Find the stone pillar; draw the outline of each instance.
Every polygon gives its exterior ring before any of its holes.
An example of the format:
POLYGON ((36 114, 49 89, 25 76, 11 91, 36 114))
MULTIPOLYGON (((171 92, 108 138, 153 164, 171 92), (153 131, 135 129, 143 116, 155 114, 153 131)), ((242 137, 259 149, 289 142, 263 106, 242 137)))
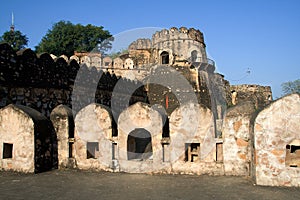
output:
POLYGON ((223 126, 223 134, 224 142, 223 146, 224 150, 224 167, 226 175, 237 175, 250 176, 250 163, 252 158, 251 149, 251 141, 253 137, 251 130, 251 119, 252 115, 255 111, 254 106, 251 102, 245 102, 231 108, 227 111, 224 121, 223 126))
POLYGON ((68 167, 73 168, 75 167, 74 152, 74 146, 73 148, 74 140, 74 121, 72 111, 70 108, 64 105, 60 105, 53 109, 50 115, 51 120, 57 135, 58 147, 58 166, 59 168, 63 168, 68 167))

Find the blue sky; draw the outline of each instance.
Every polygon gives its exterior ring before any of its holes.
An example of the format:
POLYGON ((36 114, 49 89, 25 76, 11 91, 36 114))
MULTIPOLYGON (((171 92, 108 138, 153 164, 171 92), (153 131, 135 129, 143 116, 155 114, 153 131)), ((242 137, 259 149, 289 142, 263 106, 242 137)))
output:
POLYGON ((281 97, 280 83, 300 79, 300 0, 217 0, 161 1, 156 0, 146 1, 121 1, 111 0, 101 1, 97 0, 65 1, 52 0, 44 2, 36 0, 2 0, 0 7, 0 36, 9 29, 11 21, 11 13, 14 12, 15 27, 29 38, 29 47, 33 49, 40 41, 53 24, 61 20, 68 20, 75 24, 79 23, 84 25, 91 24, 98 26, 104 26, 104 29, 109 30, 113 35, 130 29, 148 27, 193 27, 201 30, 204 34, 208 54, 216 63, 218 72, 225 75, 226 79, 232 84, 242 84, 247 83, 252 84, 271 85, 274 97, 281 97), (250 75, 246 72, 250 69, 250 75))

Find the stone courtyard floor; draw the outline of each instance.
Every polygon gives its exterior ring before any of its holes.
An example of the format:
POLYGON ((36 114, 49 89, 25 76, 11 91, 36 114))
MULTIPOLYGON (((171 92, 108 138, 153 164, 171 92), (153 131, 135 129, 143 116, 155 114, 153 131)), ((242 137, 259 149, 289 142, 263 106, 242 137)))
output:
POLYGON ((300 199, 300 188, 269 187, 257 186, 249 179, 242 177, 218 176, 209 176, 205 175, 201 176, 183 175, 158 175, 136 174, 93 172, 70 170, 56 170, 38 174, 22 174, 10 172, 0 172, 0 199, 101 199, 108 199, 112 200, 129 199, 220 199, 254 199, 258 200, 263 199, 274 199, 287 200, 300 199))

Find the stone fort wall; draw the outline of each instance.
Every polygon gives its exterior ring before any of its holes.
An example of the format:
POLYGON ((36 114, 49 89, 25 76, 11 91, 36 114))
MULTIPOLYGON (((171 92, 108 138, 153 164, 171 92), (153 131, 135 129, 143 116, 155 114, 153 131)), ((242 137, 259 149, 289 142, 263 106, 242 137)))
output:
MULTIPOLYGON (((254 102, 257 108, 262 108, 271 102, 272 96, 271 88, 257 85, 249 85, 231 86, 224 76, 214 72, 214 63, 209 61, 206 55, 203 33, 193 28, 188 29, 184 27, 179 28, 173 27, 168 30, 164 29, 155 33, 151 39, 139 39, 131 43, 128 49, 129 53, 113 59, 109 57, 102 57, 96 53, 77 53, 69 59, 63 55, 59 57, 46 53, 37 56, 31 49, 26 49, 16 52, 7 44, 0 44, 0 107, 12 103, 26 105, 34 108, 48 116, 52 108, 59 104, 64 104, 72 107, 72 99, 75 99, 77 108, 73 108, 75 111, 91 103, 99 103, 111 107, 111 97, 116 85, 123 88, 118 91, 128 97, 128 88, 138 88, 130 98, 130 104, 138 101, 154 103, 169 104, 170 108, 166 108, 169 114, 179 105, 173 94, 175 91, 184 92, 180 85, 173 87, 173 91, 153 85, 139 82, 153 72, 156 66, 162 64, 172 67, 188 80, 198 98, 198 102, 212 109, 217 118, 222 118, 225 107, 248 101, 254 102), (168 58, 168 63, 162 63, 162 55, 166 51, 168 58), (142 55, 145 62, 140 62, 136 58, 142 55), (147 67, 138 65, 147 63, 147 67), (73 93, 74 85, 77 92, 73 93)), ((124 102, 122 106, 116 106, 121 109, 126 103, 124 102)), ((121 103, 124 98, 120 96, 121 103)))
MULTIPOLYGON (((98 70, 94 67, 88 67, 85 65, 80 66, 76 60, 71 60, 67 63, 64 57, 60 57, 53 59, 50 54, 46 53, 37 56, 31 49, 26 49, 16 52, 7 44, 0 44, 0 106, 1 108, 12 103, 22 105, 28 106, 37 110, 48 117, 53 109, 59 104, 63 104, 72 108, 72 99, 76 101, 76 107, 74 111, 78 111, 85 106, 91 103, 99 103, 111 107, 111 98, 113 90, 117 82, 120 82, 117 87, 125 87, 118 89, 124 93, 119 95, 127 96, 126 87, 134 87, 134 85, 141 85, 137 82, 119 77, 106 71, 98 70), (76 97, 73 92, 76 79, 77 79, 77 90, 76 97), (95 91, 90 94, 91 85, 95 86, 95 91)), ((135 91, 130 98, 130 104, 139 101, 146 101, 146 92, 141 88, 135 91)))

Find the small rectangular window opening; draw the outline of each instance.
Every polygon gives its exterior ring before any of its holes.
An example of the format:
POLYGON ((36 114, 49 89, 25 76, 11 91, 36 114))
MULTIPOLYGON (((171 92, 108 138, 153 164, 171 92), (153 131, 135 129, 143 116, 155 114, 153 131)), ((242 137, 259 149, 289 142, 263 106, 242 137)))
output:
POLYGON ((292 145, 291 146, 291 153, 296 153, 297 150, 300 150, 300 146, 292 145))
POLYGON ((13 152, 13 144, 5 143, 3 143, 3 159, 7 159, 12 158, 13 152))
POLYGON ((217 143, 216 146, 216 161, 219 162, 223 162, 223 143, 217 143))
POLYGON ((162 146, 162 152, 163 156, 162 154, 163 158, 162 157, 163 161, 164 162, 170 162, 170 151, 169 146, 170 148, 169 143, 163 143, 162 146))
POLYGON ((69 146, 69 158, 74 158, 74 143, 75 139, 73 138, 69 138, 68 142, 69 146))
POLYGON ((118 159, 117 158, 117 143, 113 142, 112 145, 112 160, 118 159))
POLYGON ((287 145, 286 146, 286 154, 285 163, 287 167, 296 167, 296 168, 300 166, 300 145, 289 144, 287 145))
POLYGON ((99 150, 99 146, 98 142, 87 142, 87 159, 95 159, 96 157, 96 152, 100 151, 99 150))
POLYGON ((185 161, 190 162, 194 162, 198 160, 199 159, 200 147, 200 143, 186 143, 185 146, 185 161))
POLYGON ((74 158, 73 153, 73 149, 74 143, 73 142, 69 142, 69 158, 74 158))

